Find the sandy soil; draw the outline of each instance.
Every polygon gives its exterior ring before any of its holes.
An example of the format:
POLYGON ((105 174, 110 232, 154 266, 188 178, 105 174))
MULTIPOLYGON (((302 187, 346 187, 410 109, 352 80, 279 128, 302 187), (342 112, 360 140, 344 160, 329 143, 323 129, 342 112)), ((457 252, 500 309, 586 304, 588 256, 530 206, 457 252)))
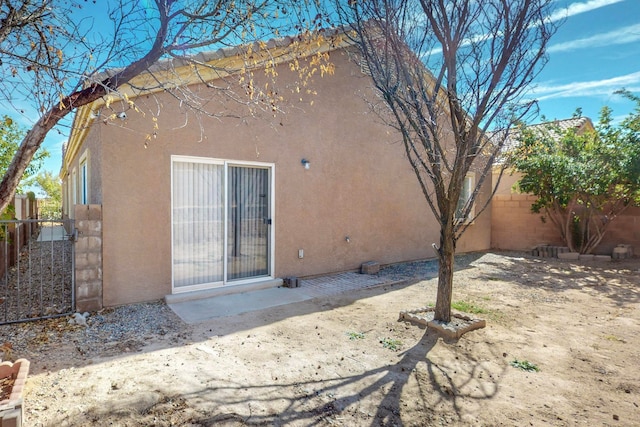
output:
POLYGON ((445 341, 430 331, 397 321, 400 310, 412 309, 435 301, 436 279, 398 286, 363 290, 357 293, 281 307, 216 320, 189 327, 172 318, 175 329, 155 336, 146 335, 100 349, 82 349, 82 343, 66 339, 63 331, 43 348, 33 342, 28 354, 32 364, 25 401, 27 426, 145 426, 231 426, 254 425, 331 426, 550 425, 554 426, 595 425, 630 426, 640 424, 640 259, 606 263, 580 263, 527 257, 521 254, 476 254, 459 267, 455 277, 454 300, 467 302, 484 311, 488 327, 467 334, 457 341, 445 341), (530 372, 512 366, 516 360, 536 366, 540 370, 530 372))

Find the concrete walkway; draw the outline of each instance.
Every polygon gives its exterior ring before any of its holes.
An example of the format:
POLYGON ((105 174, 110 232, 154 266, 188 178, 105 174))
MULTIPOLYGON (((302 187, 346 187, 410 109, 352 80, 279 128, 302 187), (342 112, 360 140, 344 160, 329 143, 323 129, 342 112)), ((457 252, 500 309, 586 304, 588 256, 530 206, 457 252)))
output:
POLYGON ((58 241, 67 239, 66 232, 65 228, 61 225, 54 226, 45 226, 41 227, 39 235, 37 241, 41 242, 44 241, 58 241))
POLYGON ((326 297, 372 287, 401 282, 407 279, 395 276, 359 274, 354 272, 348 272, 302 280, 299 288, 289 288, 277 287, 241 293, 167 304, 185 323, 192 324, 216 318, 230 316, 303 301, 321 297, 326 297))

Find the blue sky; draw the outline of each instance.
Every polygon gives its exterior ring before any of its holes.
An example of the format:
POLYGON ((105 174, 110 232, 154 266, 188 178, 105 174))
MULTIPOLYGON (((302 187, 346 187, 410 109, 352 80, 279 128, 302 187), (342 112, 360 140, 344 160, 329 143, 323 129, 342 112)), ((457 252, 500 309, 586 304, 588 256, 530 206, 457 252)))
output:
POLYGON ((607 106, 613 108, 614 118, 620 119, 632 110, 633 105, 618 95, 613 95, 614 90, 625 88, 640 95, 640 0, 557 0, 558 6, 563 9, 567 19, 552 39, 549 49, 549 62, 536 81, 536 87, 532 90, 534 98, 538 99, 541 113, 549 119, 559 119, 571 117, 577 107, 582 107, 583 115, 591 118, 595 122, 602 107, 607 106))
MULTIPOLYGON (((552 40, 549 49, 550 61, 536 80, 531 96, 539 100, 540 113, 550 119, 559 119, 571 117, 577 107, 581 107, 584 115, 596 121, 601 108, 606 105, 614 109, 614 118, 622 119, 634 106, 612 92, 623 87, 640 95, 640 0, 557 0, 557 10, 566 20, 552 40)), ((52 153, 45 165, 46 169, 57 174, 61 165, 61 147, 67 136, 52 132, 45 142, 45 147, 52 153)), ((539 117, 531 122, 540 122, 539 117)))

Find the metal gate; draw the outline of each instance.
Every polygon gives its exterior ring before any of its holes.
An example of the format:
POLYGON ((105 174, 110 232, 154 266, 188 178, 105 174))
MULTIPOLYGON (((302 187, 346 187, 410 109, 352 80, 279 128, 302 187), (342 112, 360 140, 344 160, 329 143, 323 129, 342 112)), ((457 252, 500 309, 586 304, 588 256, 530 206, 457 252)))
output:
POLYGON ((8 220, 0 222, 0 324, 15 323, 47 318, 57 317, 73 313, 75 307, 74 280, 74 220, 8 220))

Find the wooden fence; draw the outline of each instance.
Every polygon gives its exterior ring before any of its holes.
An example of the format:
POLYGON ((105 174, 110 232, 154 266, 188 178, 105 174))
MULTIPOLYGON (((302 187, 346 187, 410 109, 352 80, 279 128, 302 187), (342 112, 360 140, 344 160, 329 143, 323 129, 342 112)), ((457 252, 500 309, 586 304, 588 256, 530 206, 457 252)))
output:
MULTIPOLYGON (((0 230, 0 277, 4 277, 7 269, 15 265, 21 249, 34 234, 38 233, 39 227, 38 222, 26 222, 22 223, 16 222, 3 225, 0 230)), ((25 196, 14 196, 14 200, 11 204, 15 209, 15 217, 19 220, 28 220, 37 219, 38 205, 37 200, 31 200, 25 196)))

